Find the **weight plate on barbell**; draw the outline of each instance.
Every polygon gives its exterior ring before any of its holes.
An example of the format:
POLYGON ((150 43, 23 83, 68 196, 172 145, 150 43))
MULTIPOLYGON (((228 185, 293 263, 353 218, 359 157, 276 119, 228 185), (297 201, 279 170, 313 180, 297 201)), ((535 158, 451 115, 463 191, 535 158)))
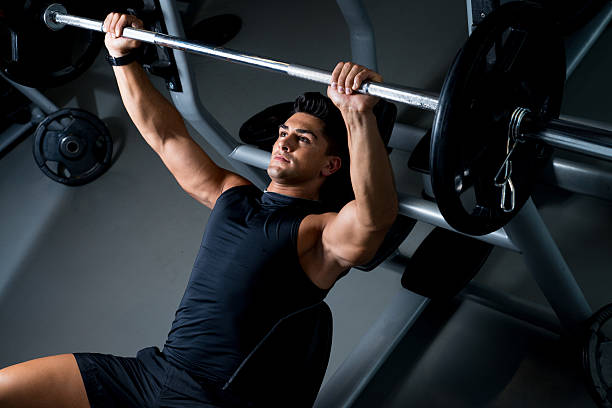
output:
POLYGON ((35 132, 33 152, 36 163, 47 176, 60 183, 72 186, 82 185, 94 180, 101 175, 110 167, 113 148, 113 143, 106 125, 96 116, 86 111, 79 109, 62 109, 46 117, 38 126, 35 132))
POLYGON ((519 144, 512 156, 512 171, 511 178, 515 191, 515 207, 510 213, 501 208, 501 188, 494 185, 494 179, 506 156, 509 119, 516 108, 521 107, 531 110, 532 123, 544 123, 559 115, 565 78, 565 59, 563 45, 555 27, 541 7, 523 2, 506 3, 488 16, 474 31, 457 55, 444 82, 433 124, 430 151, 430 165, 433 190, 442 215, 452 227, 464 233, 478 235, 490 233, 504 226, 520 209, 530 195, 539 170, 550 156, 550 149, 540 144, 528 141, 519 144))
MULTIPOLYGON (((104 37, 98 33, 73 27, 66 27, 57 31, 50 30, 42 20, 44 11, 54 1, 36 0, 10 0, 0 5, 0 70, 12 80, 26 86, 40 88, 60 86, 74 79, 90 67, 101 49, 104 37)), ((71 0, 63 0, 62 4, 71 12, 85 17, 96 18, 103 16, 106 6, 95 2, 71 0)))

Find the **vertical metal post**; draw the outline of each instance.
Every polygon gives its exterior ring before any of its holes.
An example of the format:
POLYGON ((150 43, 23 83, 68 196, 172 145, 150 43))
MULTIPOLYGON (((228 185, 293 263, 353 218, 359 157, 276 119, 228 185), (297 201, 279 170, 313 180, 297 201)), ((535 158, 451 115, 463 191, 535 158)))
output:
POLYGON ((468 34, 470 35, 475 27, 494 10, 500 6, 500 0, 466 0, 466 5, 468 28, 468 34))
POLYGON ((575 69, 579 64, 606 28, 612 19, 612 0, 603 5, 601 10, 592 20, 566 40, 566 78, 570 77, 575 69))
POLYGON ((352 61, 376 71, 378 70, 374 32, 368 15, 361 1, 362 0, 337 0, 337 3, 343 15, 349 31, 351 46, 352 61))
POLYGON ((509 237, 522 252, 525 262, 531 271, 537 283, 565 329, 570 333, 592 315, 592 310, 548 230, 531 199, 529 199, 521 210, 504 228, 509 237))

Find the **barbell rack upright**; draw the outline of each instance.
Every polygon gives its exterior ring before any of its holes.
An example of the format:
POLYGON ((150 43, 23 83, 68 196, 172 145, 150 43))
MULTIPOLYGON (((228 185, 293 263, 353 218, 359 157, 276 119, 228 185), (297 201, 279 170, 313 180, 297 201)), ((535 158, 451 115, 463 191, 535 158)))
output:
MULTIPOLYGON (((306 66, 289 63, 220 47, 211 47, 202 43, 186 40, 179 37, 151 31, 126 27, 123 31, 123 37, 143 42, 205 56, 275 72, 327 85, 331 83, 331 72, 306 66)), ((607 160, 612 162, 612 132, 605 130, 555 118, 547 124, 544 129, 527 133, 526 138, 539 141, 558 148, 607 160)), ((384 83, 364 82, 357 92, 366 94, 409 105, 424 110, 435 111, 439 103, 439 94, 412 88, 384 83)), ((49 28, 56 30, 67 25, 104 33, 102 21, 70 15, 62 13, 65 9, 62 5, 55 3, 46 8, 43 19, 49 28)))

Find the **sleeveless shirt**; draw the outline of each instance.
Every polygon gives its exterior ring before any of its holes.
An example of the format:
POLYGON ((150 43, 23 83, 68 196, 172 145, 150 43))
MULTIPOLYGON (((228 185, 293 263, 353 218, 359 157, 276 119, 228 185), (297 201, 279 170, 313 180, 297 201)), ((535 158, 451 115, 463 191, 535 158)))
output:
POLYGON ((297 251, 298 226, 307 214, 324 212, 319 202, 268 192, 262 193, 256 186, 249 185, 230 188, 221 194, 212 210, 192 272, 163 350, 165 357, 197 378, 219 384, 224 383, 259 342, 280 319, 298 310, 320 302, 329 291, 318 288, 304 272, 299 262, 297 251))

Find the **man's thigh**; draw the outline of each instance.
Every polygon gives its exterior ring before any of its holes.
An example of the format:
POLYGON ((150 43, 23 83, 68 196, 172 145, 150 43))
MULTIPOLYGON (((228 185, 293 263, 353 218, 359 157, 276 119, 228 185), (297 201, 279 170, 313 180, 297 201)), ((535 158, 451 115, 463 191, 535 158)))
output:
POLYGON ((0 370, 0 407, 72 407, 77 408, 90 406, 79 368, 72 353, 56 356, 41 358, 8 367, 0 370))
POLYGON ((94 353, 76 353, 75 357, 83 380, 87 396, 92 408, 113 407, 147 407, 156 406, 159 395, 167 376, 167 363, 160 358, 157 348, 149 348, 140 351, 136 358, 94 353))

